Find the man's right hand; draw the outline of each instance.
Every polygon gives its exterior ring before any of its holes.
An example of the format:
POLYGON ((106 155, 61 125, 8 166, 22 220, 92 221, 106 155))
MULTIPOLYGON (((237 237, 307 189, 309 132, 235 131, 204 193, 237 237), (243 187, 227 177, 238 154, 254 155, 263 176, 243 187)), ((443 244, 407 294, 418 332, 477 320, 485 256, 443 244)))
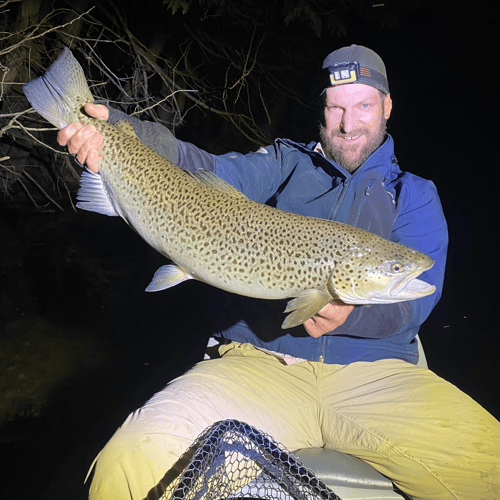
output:
MULTIPOLYGON (((77 159, 81 164, 85 164, 91 171, 97 172, 99 168, 99 161, 102 157, 98 150, 102 146, 104 139, 102 135, 95 128, 90 125, 84 126, 80 123, 71 123, 59 131, 57 138, 58 143, 62 146, 67 146, 69 153, 75 154, 77 159)), ((109 118, 109 111, 106 106, 87 103, 84 108, 87 114, 91 117, 106 120, 109 118)))

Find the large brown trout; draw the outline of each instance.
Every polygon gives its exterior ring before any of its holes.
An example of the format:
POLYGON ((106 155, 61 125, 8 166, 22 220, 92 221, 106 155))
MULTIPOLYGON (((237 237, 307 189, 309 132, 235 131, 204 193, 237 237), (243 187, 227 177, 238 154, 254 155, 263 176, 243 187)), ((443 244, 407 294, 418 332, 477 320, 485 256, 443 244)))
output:
POLYGON ((288 328, 304 323, 334 298, 349 304, 381 304, 420 298, 433 293, 435 287, 415 278, 433 265, 433 260, 421 252, 387 240, 367 231, 341 223, 289 213, 252 201, 235 188, 209 171, 189 173, 168 161, 144 145, 134 133, 129 123, 125 120, 114 125, 88 117, 82 109, 85 103, 94 101, 81 67, 69 49, 65 49, 45 74, 26 84, 23 91, 32 105, 47 121, 60 128, 74 121, 93 125, 105 137, 99 174, 83 172, 77 197, 79 208, 114 216, 120 216, 150 245, 174 263, 161 266, 146 290, 153 291, 169 288, 189 279, 196 279, 236 294, 266 299, 291 298, 285 311, 290 313, 281 327, 288 328))

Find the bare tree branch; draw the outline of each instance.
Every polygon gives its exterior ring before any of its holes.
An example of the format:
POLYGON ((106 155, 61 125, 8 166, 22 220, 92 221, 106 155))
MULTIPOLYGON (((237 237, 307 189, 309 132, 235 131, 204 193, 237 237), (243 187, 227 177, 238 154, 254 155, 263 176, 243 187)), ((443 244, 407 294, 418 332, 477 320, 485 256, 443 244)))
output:
POLYGON ((7 0, 2 3, 0 3, 0 9, 5 7, 10 3, 19 2, 23 0, 7 0))
POLYGON ((64 211, 64 209, 47 193, 44 189, 27 171, 23 171, 23 175, 29 179, 44 195, 47 199, 55 205, 59 210, 64 211))
POLYGON ((50 19, 58 14, 58 10, 56 10, 47 15, 41 22, 34 26, 27 28, 25 32, 10 34, 0 40, 0 43, 5 43, 11 36, 21 36, 22 40, 9 46, 4 49, 0 49, 0 56, 3 56, 13 51, 22 45, 26 45, 41 37, 45 37, 53 31, 59 31, 87 15, 95 7, 92 7, 86 12, 77 16, 76 18, 66 23, 49 28, 45 28, 44 25, 47 24, 50 19), (25 34, 28 30, 29 34, 25 34))

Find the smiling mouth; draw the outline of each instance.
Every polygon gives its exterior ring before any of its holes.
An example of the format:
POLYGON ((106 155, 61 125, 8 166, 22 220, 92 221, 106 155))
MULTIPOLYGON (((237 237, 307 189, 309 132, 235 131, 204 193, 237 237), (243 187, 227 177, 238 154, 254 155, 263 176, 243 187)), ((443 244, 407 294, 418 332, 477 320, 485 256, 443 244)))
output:
POLYGON ((360 133, 354 134, 349 135, 345 134, 339 134, 336 136, 338 141, 337 144, 339 148, 347 147, 351 146, 356 147, 362 146, 364 134, 360 133))

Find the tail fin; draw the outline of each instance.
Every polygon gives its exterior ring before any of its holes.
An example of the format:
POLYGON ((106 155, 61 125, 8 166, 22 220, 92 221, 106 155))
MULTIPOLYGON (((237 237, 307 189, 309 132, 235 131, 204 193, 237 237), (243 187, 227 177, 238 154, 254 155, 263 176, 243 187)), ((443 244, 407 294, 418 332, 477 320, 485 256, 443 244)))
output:
POLYGON ((79 110, 85 103, 94 101, 86 80, 83 70, 78 62, 69 49, 65 48, 52 64, 45 74, 29 82, 23 86, 23 90, 28 100, 38 113, 56 127, 61 128, 72 122, 77 120, 79 110))

